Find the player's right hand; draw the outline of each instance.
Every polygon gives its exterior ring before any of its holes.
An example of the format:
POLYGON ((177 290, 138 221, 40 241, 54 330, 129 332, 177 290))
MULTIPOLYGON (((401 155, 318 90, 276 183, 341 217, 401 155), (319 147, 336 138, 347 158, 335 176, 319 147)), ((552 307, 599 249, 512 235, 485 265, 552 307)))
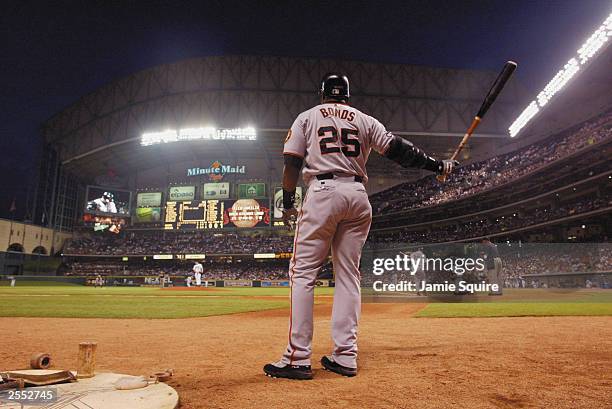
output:
POLYGON ((293 208, 283 210, 283 222, 289 229, 293 230, 294 227, 297 220, 298 213, 297 209, 293 208))

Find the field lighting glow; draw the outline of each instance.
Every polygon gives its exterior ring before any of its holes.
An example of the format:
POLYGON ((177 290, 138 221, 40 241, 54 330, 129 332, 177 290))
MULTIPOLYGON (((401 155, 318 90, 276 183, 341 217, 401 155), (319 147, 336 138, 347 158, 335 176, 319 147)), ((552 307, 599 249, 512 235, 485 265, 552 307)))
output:
POLYGON ((609 41, 612 36, 612 12, 604 22, 587 40, 577 51, 576 56, 572 57, 544 88, 537 96, 536 99, 529 104, 512 124, 509 128, 509 133, 511 137, 516 136, 525 125, 568 83, 570 79, 574 77, 583 66, 588 63, 605 44, 609 41))
POLYGON ((167 130, 156 132, 143 133, 141 137, 141 146, 148 146, 158 144, 185 141, 208 140, 224 140, 247 141, 252 141, 257 139, 256 131, 253 127, 224 129, 219 129, 212 127, 203 127, 201 128, 186 128, 178 130, 167 130))

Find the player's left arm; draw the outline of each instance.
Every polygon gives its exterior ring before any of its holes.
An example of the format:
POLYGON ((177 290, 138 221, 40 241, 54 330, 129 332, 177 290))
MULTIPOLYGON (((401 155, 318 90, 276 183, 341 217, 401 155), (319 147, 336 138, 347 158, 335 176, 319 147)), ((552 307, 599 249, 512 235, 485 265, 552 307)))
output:
POLYGON ((283 150, 284 158, 283 179, 282 183, 283 187, 283 220, 286 226, 291 227, 291 223, 297 216, 297 211, 294 206, 295 202, 295 194, 300 172, 306 152, 306 138, 304 130, 304 120, 299 116, 294 122, 286 137, 283 150))
MULTIPOLYGON (((302 159, 291 155, 285 154, 284 157, 283 180, 282 181, 283 190, 295 194, 296 189, 299 178, 300 171, 302 167, 303 163, 302 159)), ((283 205, 288 204, 290 206, 284 206, 285 210, 293 207, 293 200, 291 203, 287 202, 283 201, 283 205)))

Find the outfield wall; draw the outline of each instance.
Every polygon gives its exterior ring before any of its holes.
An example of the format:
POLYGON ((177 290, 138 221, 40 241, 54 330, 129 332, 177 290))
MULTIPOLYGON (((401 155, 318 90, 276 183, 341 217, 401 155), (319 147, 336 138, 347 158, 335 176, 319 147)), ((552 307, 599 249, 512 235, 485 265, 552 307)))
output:
MULTIPOLYGON (((95 283, 95 276, 51 276, 29 275, 20 275, 0 274, 0 285, 10 285, 11 276, 15 278, 17 287, 22 283, 30 284, 37 283, 42 285, 55 283, 60 284, 72 284, 93 286, 95 283)), ((289 280, 222 280, 212 279, 203 281, 202 287, 231 288, 289 288, 290 285, 289 280)), ((105 286, 135 286, 158 287, 162 286, 158 276, 104 276, 105 286)), ((187 287, 184 277, 180 276, 170 276, 170 286, 175 287, 187 287)), ((319 287, 334 287, 334 280, 317 280, 315 285, 319 287)), ((196 288, 195 283, 190 286, 196 288)))

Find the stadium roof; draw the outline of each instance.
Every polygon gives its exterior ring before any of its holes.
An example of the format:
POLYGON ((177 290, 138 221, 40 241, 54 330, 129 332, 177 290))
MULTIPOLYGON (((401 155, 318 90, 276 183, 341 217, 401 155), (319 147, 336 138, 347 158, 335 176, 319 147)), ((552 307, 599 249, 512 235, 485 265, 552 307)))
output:
MULTIPOLYGON (((263 161, 271 169, 278 169, 284 135, 297 114, 317 103, 316 89, 323 73, 340 70, 351 78, 352 103, 361 110, 378 118, 392 131, 407 136, 433 154, 445 155, 457 144, 457 138, 463 134, 497 72, 446 69, 406 65, 299 58, 241 56, 192 59, 151 68, 117 80, 85 96, 47 121, 42 128, 44 140, 58 151, 65 168, 88 180, 111 169, 121 175, 177 163, 208 165, 215 159, 232 160, 246 158, 263 161), (211 125, 224 128, 254 126, 258 132, 257 141, 205 141, 143 146, 139 144, 141 133, 211 125)), ((507 134, 507 127, 527 99, 527 94, 517 81, 512 81, 496 103, 479 130, 482 143, 477 144, 482 152, 490 152, 507 134)), ((372 169, 388 173, 388 167, 378 164, 374 159, 372 169)))

